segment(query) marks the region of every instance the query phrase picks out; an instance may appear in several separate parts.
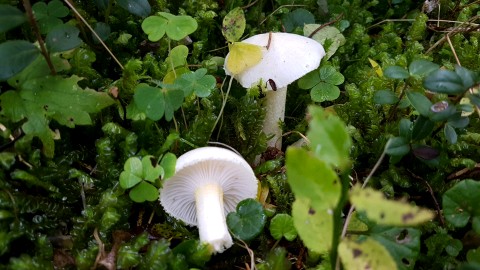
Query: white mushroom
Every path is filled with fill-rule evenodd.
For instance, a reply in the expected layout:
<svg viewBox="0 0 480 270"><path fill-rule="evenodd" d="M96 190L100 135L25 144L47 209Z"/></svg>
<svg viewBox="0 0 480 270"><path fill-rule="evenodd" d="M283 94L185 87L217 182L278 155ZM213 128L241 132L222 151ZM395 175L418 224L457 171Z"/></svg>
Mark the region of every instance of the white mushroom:
<svg viewBox="0 0 480 270"><path fill-rule="evenodd" d="M226 222L226 215L234 210L239 202L247 198L255 198L257 193L257 180L251 167L241 156L227 149L216 147L202 147L185 153L177 159L175 175L165 182L160 193L160 202L167 213L191 226L197 226L199 230L200 241L208 243L212 246L214 253L220 253L232 246L233 242L228 230Z"/></svg>
<svg viewBox="0 0 480 270"><path fill-rule="evenodd" d="M285 105L288 85L318 67L322 58L325 54L323 46L313 39L299 35L287 33L266 33L253 36L242 41L243 42L268 47L263 53L263 58L258 64L234 76L243 87L248 88L254 86L260 82L266 83L267 87L266 100L266 116L264 122L263 131L268 135L274 134L274 137L268 142L268 146L280 149L282 144L281 139L282 132L279 126L279 121L284 121L285 109ZM231 74L225 66L226 74ZM275 91L270 91L273 87L278 89ZM225 61L228 62L228 54Z"/></svg>

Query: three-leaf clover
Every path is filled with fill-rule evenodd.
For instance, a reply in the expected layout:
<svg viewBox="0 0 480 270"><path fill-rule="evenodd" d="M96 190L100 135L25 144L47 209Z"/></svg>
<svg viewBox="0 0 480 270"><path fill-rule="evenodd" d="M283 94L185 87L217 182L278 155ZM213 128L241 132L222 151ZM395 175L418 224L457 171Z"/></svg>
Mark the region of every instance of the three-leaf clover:
<svg viewBox="0 0 480 270"><path fill-rule="evenodd" d="M344 77L341 73L337 72L335 68L329 65L322 67L318 70L314 70L303 77L299 80L298 84L301 89L309 89L311 90L310 94L313 101L316 102L330 101L334 100L338 98L340 94L340 89L336 86L344 83Z"/></svg>
<svg viewBox="0 0 480 270"><path fill-rule="evenodd" d="M181 16L176 16L172 14L164 12L159 12L159 16L152 16L148 17L143 21L142 25L142 29L148 36L148 40L155 42L159 40L166 34L170 39L178 41L184 38L195 31L198 26L197 21L193 18L189 16L179 15Z"/></svg>
<svg viewBox="0 0 480 270"><path fill-rule="evenodd" d="M194 92L199 97L205 97L209 96L211 92L214 88L216 84L216 80L214 76L210 75L206 75L208 69L202 68L192 72L186 73L181 75L175 82L176 86L184 91L186 97Z"/></svg>

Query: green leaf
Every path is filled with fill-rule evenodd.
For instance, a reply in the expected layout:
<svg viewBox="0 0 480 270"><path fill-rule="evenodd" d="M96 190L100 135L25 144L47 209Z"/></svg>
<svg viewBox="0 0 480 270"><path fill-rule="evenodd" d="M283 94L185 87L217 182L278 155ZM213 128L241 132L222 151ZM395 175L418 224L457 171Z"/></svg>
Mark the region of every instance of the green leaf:
<svg viewBox="0 0 480 270"><path fill-rule="evenodd" d="M325 82L334 85L339 85L343 83L344 81L344 76L333 67L329 65L320 68L319 73L320 75L320 79Z"/></svg>
<svg viewBox="0 0 480 270"><path fill-rule="evenodd" d="M164 176L161 178L166 179L167 179L173 176L175 173L176 160L177 160L176 156L172 153L166 153L163 157L160 163L160 166L163 168L164 172Z"/></svg>
<svg viewBox="0 0 480 270"><path fill-rule="evenodd" d="M389 104L394 104L399 101L399 99L392 90L379 90L377 91L376 91L373 98L375 103L382 105Z"/></svg>
<svg viewBox="0 0 480 270"><path fill-rule="evenodd" d="M266 222L266 216L262 206L259 202L254 199L247 199L240 201L236 208L236 212L231 212L227 215L227 219L226 219L229 229L235 237L244 241L248 241L253 239L262 232L263 229Z"/></svg>
<svg viewBox="0 0 480 270"><path fill-rule="evenodd" d="M292 11L285 14L282 18L282 24L285 28L286 33L287 32L292 32L296 28L298 27L303 28L305 24L311 24L315 23L315 19L313 14L307 10L302 8L298 8L298 9Z"/></svg>
<svg viewBox="0 0 480 270"><path fill-rule="evenodd" d="M202 68L194 72L186 73L182 74L175 82L175 86L183 90L185 96L188 96L194 92L199 97L206 97L210 95L211 91L215 88L216 84L216 80L214 76L210 75L206 75L208 69Z"/></svg>
<svg viewBox="0 0 480 270"><path fill-rule="evenodd" d="M363 241L356 241L345 238L339 243L338 252L345 269L354 270L374 269L379 270L394 270L398 269L395 262L385 247L376 241L370 238L367 238Z"/></svg>
<svg viewBox="0 0 480 270"><path fill-rule="evenodd" d="M182 90L176 89L169 89L165 88L161 89L160 88L152 87L142 83L135 88L134 101L139 111L145 113L147 117L155 121L160 120L165 114L165 119L169 122L173 117L173 112L179 108L183 102L184 95Z"/></svg>
<svg viewBox="0 0 480 270"><path fill-rule="evenodd" d="M468 125L469 121L469 118L467 117L462 117L462 116L461 112L457 112L449 118L447 123L453 127L456 128L464 128Z"/></svg>
<svg viewBox="0 0 480 270"><path fill-rule="evenodd" d="M156 163L154 167L151 160L152 156L144 156L141 161L142 165L142 178L147 181L154 183L160 176L160 175L164 174L163 169L162 167L157 164Z"/></svg>
<svg viewBox="0 0 480 270"><path fill-rule="evenodd" d="M469 179L458 182L458 183L443 194L442 199L443 212L446 220L456 227L465 227L470 219L480 219L480 208L477 206L480 205L480 197L477 195L480 194L480 182ZM477 233L480 233L480 227L475 228Z"/></svg>
<svg viewBox="0 0 480 270"><path fill-rule="evenodd" d="M444 134L446 139L450 144L454 144L457 142L457 138L458 138L457 134L455 130L451 125L447 124L445 124L444 129Z"/></svg>
<svg viewBox="0 0 480 270"><path fill-rule="evenodd" d="M369 229L370 237L384 246L389 252L395 261L399 270L414 270L415 262L417 260L420 253L420 241L421 231L417 229L411 228L388 227L384 226L376 225Z"/></svg>
<svg viewBox="0 0 480 270"><path fill-rule="evenodd" d="M274 239L278 240L282 238L283 236L286 240L291 241L293 241L297 236L297 232L295 228L293 223L293 219L290 215L281 213L283 214L278 214L274 216L270 222L270 226L269 229L271 234Z"/></svg>
<svg viewBox="0 0 480 270"><path fill-rule="evenodd" d="M393 137L388 140L387 145L386 143L385 153L392 156L403 156L410 152L410 146L407 140L403 137Z"/></svg>
<svg viewBox="0 0 480 270"><path fill-rule="evenodd" d="M36 46L26 41L20 40L13 40L11 41L7 41L1 44L0 45L0 59L2 59L0 62L0 81L5 80L13 76L18 73L24 69L37 58L40 53Z"/></svg>
<svg viewBox="0 0 480 270"><path fill-rule="evenodd" d="M428 117L432 113L431 109L432 105L431 101L425 96L417 92L410 91L406 91L406 95L408 99L412 105L420 114L421 115Z"/></svg>
<svg viewBox="0 0 480 270"><path fill-rule="evenodd" d="M148 16L151 12L151 8L149 3L148 0L118 0L117 3L123 8L132 14L136 15L140 17L144 17Z"/></svg>
<svg viewBox="0 0 480 270"><path fill-rule="evenodd" d="M404 202L389 200L385 198L382 192L369 188L362 189L361 187L355 186L350 193L350 201L355 206L358 211L364 211L368 218L378 224L397 226L410 226L419 224L430 220L434 217L434 213L430 210L421 208Z"/></svg>
<svg viewBox="0 0 480 270"><path fill-rule="evenodd" d="M317 24L306 24L303 29L305 36L309 36L315 31L317 31L312 38L320 43L324 46L326 53L325 59L328 60L337 51L339 47L344 45L346 41L345 37L344 37L336 27L332 26L324 26ZM319 31L318 29L321 27Z"/></svg>
<svg viewBox="0 0 480 270"><path fill-rule="evenodd" d="M464 89L467 89L473 86L477 83L479 79L478 74L475 73L461 66L457 65L455 67L455 73L461 78L463 83Z"/></svg>
<svg viewBox="0 0 480 270"><path fill-rule="evenodd" d="M435 123L427 118L428 117L419 116L415 122L414 123L412 130L412 139L415 140L421 140L425 138L430 135L433 131Z"/></svg>
<svg viewBox="0 0 480 270"><path fill-rule="evenodd" d="M81 45L82 41L78 36L80 31L74 26L65 24L63 24L53 28L47 35L45 41L48 49L50 53L66 51L77 47Z"/></svg>
<svg viewBox="0 0 480 270"><path fill-rule="evenodd" d="M178 67L186 66L187 64L187 59L189 51L188 47L184 45L179 45L175 47L169 52L169 56L165 59L165 63L167 63L169 72L170 71L174 70ZM177 76L179 75L178 73Z"/></svg>
<svg viewBox="0 0 480 270"><path fill-rule="evenodd" d="M385 68L383 72L384 76L388 78L395 79L405 79L409 77L410 75L408 71L404 68L399 66L390 66L386 68Z"/></svg>
<svg viewBox="0 0 480 270"><path fill-rule="evenodd" d="M309 125L309 129L307 133L307 136L311 143L311 148L316 156L330 165L336 166L340 168L346 168L350 163L349 154L352 143L345 124L336 116L326 113L321 107L310 106L308 111L312 118Z"/></svg>
<svg viewBox="0 0 480 270"><path fill-rule="evenodd" d="M409 70L410 74L414 75L423 76L427 75L432 72L439 69L440 67L439 65L427 60L421 59L420 60L416 60L412 62L409 66Z"/></svg>
<svg viewBox="0 0 480 270"><path fill-rule="evenodd" d="M316 102L331 101L335 100L336 99L340 96L340 90L337 86L327 83L321 82L312 88L310 93L312 101Z"/></svg>
<svg viewBox="0 0 480 270"><path fill-rule="evenodd" d="M296 199L292 205L292 214L294 221L294 225L300 237L305 245L310 251L318 253L328 253L332 247L333 231L333 215L327 211L330 210L324 205L317 203L312 203L308 197L302 197L296 196Z"/></svg>
<svg viewBox="0 0 480 270"><path fill-rule="evenodd" d="M222 24L222 33L225 38L228 42L234 42L239 41L243 34L246 26L246 21L242 7L236 7L229 12L224 18Z"/></svg>
<svg viewBox="0 0 480 270"><path fill-rule="evenodd" d="M124 189L128 189L136 185L142 181L143 173L142 161L138 158L136 157L132 157L128 159L127 160L124 165L124 170L120 175L120 186Z"/></svg>
<svg viewBox="0 0 480 270"><path fill-rule="evenodd" d="M147 34L150 41L157 41L163 37L165 32L169 38L178 41L184 38L195 31L198 26L197 21L193 18L189 16L176 16L169 13L159 12L160 16L151 16L146 18L142 23L142 27L143 31Z"/></svg>
<svg viewBox="0 0 480 270"><path fill-rule="evenodd" d="M314 87L316 85L321 82L319 70L314 70L308 73L298 80L298 84L299 88L304 89L310 89Z"/></svg>
<svg viewBox="0 0 480 270"><path fill-rule="evenodd" d="M448 70L444 70L440 69L429 74L424 80L423 84L425 88L433 92L449 94L454 95L463 93L469 88L465 88L462 78L456 73L452 71Z"/></svg>
<svg viewBox="0 0 480 270"><path fill-rule="evenodd" d="M145 201L150 201L152 202L157 200L159 195L159 193L158 188L147 182L143 181L142 181L132 189L129 193L129 196L133 202L141 203Z"/></svg>
<svg viewBox="0 0 480 270"><path fill-rule="evenodd" d="M94 31L95 31L102 41L106 41L108 38L111 32L110 26L108 24L101 22L97 22L95 25ZM100 43L100 42L96 36L92 34L92 39L93 39L95 43Z"/></svg>
<svg viewBox="0 0 480 270"><path fill-rule="evenodd" d="M411 140L412 126L412 122L408 119L403 118L403 119L400 120L399 125L399 136L405 138L406 141L410 141Z"/></svg>
<svg viewBox="0 0 480 270"><path fill-rule="evenodd" d="M210 245L206 243L201 243L197 240L185 240L179 244L172 250L174 254L183 256L190 266L193 266L203 268L210 259L212 254Z"/></svg>
<svg viewBox="0 0 480 270"><path fill-rule="evenodd" d="M0 4L0 33L3 33L20 25L26 21L27 19L26 15L21 11L15 7L10 5L2 4Z"/></svg>
<svg viewBox="0 0 480 270"><path fill-rule="evenodd" d="M69 9L63 5L61 1L57 0L53 0L48 3L48 5L43 2L39 2L35 3L32 7L33 11L34 11L35 17L38 21L39 27L42 34L48 34L54 27L64 24L60 18L66 17L69 13Z"/></svg>

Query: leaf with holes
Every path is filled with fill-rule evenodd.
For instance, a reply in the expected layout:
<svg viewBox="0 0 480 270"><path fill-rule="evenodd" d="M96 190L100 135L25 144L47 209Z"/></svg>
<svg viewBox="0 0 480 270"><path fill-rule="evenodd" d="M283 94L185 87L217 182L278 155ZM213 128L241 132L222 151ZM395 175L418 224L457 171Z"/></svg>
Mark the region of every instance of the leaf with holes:
<svg viewBox="0 0 480 270"><path fill-rule="evenodd" d="M338 247L338 252L343 265L344 265L345 269L354 270L363 270L367 269L384 270L397 270L397 265L385 247L370 237L362 241L357 241L344 238L340 243Z"/></svg>
<svg viewBox="0 0 480 270"><path fill-rule="evenodd" d="M293 241L297 236L297 232L294 226L293 220L292 216L282 213L276 215L271 219L270 223L270 227L269 227L272 237L277 240L281 239L283 236L286 240L290 241Z"/></svg>
<svg viewBox="0 0 480 270"><path fill-rule="evenodd" d="M404 202L389 200L385 198L382 192L369 188L363 189L356 185L350 192L350 201L355 206L358 211L364 211L367 217L378 224L397 226L410 226L417 225L430 220L434 217L434 213L430 210L421 208Z"/></svg>
<svg viewBox="0 0 480 270"><path fill-rule="evenodd" d="M226 219L229 229L235 237L244 241L248 241L253 239L260 234L263 229L266 222L266 216L262 206L259 202L253 199L247 199L240 201L236 208L236 212L231 212L228 214Z"/></svg>
<svg viewBox="0 0 480 270"><path fill-rule="evenodd" d="M45 156L52 157L54 153L54 146L52 132L49 127L50 118L56 120L59 124L74 128L75 125L90 125L92 121L89 114L99 112L104 108L113 104L114 100L109 97L106 93L95 91L91 89L83 89L78 86L78 82L81 78L74 76L67 78L63 78L59 76L47 76L29 79L20 85L18 91L7 91L0 96L1 113L16 122L26 118L27 120L22 126L23 131L30 137L39 137L43 144Z"/></svg>
<svg viewBox="0 0 480 270"><path fill-rule="evenodd" d="M468 179L457 183L457 184L444 193L442 198L443 210L446 220L456 227L465 227L471 219L474 230L478 233L480 233L480 208L477 206L480 205L480 199L478 195L480 192L480 182Z"/></svg>

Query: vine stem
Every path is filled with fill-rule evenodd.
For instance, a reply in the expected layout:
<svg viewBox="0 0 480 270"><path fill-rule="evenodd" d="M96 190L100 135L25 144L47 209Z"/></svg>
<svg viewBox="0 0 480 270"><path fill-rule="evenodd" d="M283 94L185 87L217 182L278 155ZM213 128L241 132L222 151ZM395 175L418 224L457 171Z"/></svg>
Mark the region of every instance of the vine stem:
<svg viewBox="0 0 480 270"><path fill-rule="evenodd" d="M31 25L35 34L41 50L41 52L45 59L50 70L52 75L56 75L56 71L49 55L47 50L45 46L45 43L41 35L38 25L36 21L33 13L31 4L29 0L23 0L23 5L26 12Z"/></svg>

